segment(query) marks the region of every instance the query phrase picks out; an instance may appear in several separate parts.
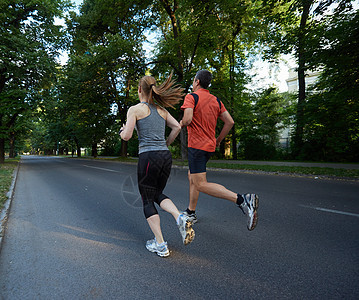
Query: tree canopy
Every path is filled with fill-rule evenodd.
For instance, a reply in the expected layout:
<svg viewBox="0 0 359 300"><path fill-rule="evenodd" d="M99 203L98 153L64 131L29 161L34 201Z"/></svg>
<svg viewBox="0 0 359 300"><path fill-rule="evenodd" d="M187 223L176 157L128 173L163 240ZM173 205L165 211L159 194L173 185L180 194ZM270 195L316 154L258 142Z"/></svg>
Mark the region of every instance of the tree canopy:
<svg viewBox="0 0 359 300"><path fill-rule="evenodd" d="M358 52L358 11L350 0L330 0L252 1L232 0L203 1L183 0L84 0L77 13L72 10L68 0L5 0L0 3L0 162L4 161L6 151L12 156L19 150L49 154L75 152L81 156L81 149L87 148L93 157L99 154L118 155L137 155L136 141L121 142L118 136L118 129L125 120L128 108L137 102L137 83L142 75L151 74L161 81L173 70L177 81L189 93L194 75L200 69L208 69L214 74L210 91L220 98L235 120L235 125L216 155L236 159L305 159L351 161L359 161ZM298 93L293 95L280 93L274 85L255 90L247 88L256 84L247 72L251 67L251 57L259 53L268 61L275 62L283 54L290 53L296 58L298 79ZM181 137L171 147L174 156L185 158L186 131L181 131ZM319 69L321 76L314 87L306 86L306 72ZM70 57L65 65L59 65L56 59L60 50L68 51ZM285 145L280 140L283 129L291 132ZM178 106L170 112L179 120L182 114ZM55 18L66 19L66 26L55 25ZM150 56L145 54L148 42L152 44Z"/></svg>

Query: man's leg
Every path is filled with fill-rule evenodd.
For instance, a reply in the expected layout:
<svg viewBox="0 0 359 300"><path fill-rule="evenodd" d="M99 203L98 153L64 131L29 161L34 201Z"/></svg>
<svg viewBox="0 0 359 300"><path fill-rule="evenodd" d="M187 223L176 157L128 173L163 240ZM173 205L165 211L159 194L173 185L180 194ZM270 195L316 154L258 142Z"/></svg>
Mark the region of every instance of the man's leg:
<svg viewBox="0 0 359 300"><path fill-rule="evenodd" d="M191 179L191 175L189 170L188 172L188 176L190 192L189 198L190 198L188 209L192 211L195 211L197 204L199 196L199 192Z"/></svg>
<svg viewBox="0 0 359 300"><path fill-rule="evenodd" d="M248 217L248 221L247 226L248 230L252 230L256 227L258 219L257 211L258 207L258 196L254 194L245 194L243 195L237 194L227 189L223 186L219 184L207 182L206 173L196 173L194 174L190 174L190 179L197 191L205 193L214 197L225 199L237 204Z"/></svg>
<svg viewBox="0 0 359 300"><path fill-rule="evenodd" d="M214 197L225 199L235 203L237 203L237 198L238 200L237 194L227 189L223 186L219 184L207 182L206 176L206 172L201 173L189 174L190 182L190 204L197 204L198 197L198 193L201 192L205 193ZM197 200L193 200L191 203L191 184L192 186L193 194L195 197L197 192Z"/></svg>

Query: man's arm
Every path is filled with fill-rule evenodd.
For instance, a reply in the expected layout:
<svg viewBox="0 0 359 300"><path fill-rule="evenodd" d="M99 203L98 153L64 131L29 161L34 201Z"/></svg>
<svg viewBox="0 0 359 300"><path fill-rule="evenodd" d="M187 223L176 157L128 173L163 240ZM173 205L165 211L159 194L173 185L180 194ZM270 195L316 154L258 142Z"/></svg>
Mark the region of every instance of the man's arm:
<svg viewBox="0 0 359 300"><path fill-rule="evenodd" d="M192 122L193 114L193 108L185 108L184 110L184 114L182 120L180 122L181 127L183 127L187 126Z"/></svg>
<svg viewBox="0 0 359 300"><path fill-rule="evenodd" d="M230 114L229 115L228 111L224 111L219 117L224 123L224 125L219 135L216 140L216 146L218 147L219 145L225 137L229 132L233 126L234 125L234 121Z"/></svg>

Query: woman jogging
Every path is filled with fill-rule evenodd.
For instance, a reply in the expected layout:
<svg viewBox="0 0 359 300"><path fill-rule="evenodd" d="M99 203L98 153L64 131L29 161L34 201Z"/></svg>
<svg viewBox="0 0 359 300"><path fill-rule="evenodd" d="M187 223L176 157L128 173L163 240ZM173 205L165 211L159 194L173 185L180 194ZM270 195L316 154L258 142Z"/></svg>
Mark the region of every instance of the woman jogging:
<svg viewBox="0 0 359 300"><path fill-rule="evenodd" d="M163 192L170 174L172 163L172 158L168 146L175 140L181 129L179 124L164 107L172 107L182 99L183 95L183 89L174 85L171 74L163 84L157 86L155 79L151 76L145 76L139 81L138 92L140 103L129 108L127 115L127 121L120 131L120 135L123 140L128 141L132 136L135 126L138 132L139 146L139 158L137 171L138 175L138 186L142 198L144 213L148 223L155 237L154 239L147 241L146 247L150 252L155 252L162 257L166 257L170 255L167 244L163 237L160 224L160 218L154 203L156 203L164 210L171 214L176 221L182 237L183 243L187 246L194 238L195 234L192 228L192 223L188 217L180 213L172 201ZM169 135L165 140L165 129L166 125L172 129Z"/></svg>

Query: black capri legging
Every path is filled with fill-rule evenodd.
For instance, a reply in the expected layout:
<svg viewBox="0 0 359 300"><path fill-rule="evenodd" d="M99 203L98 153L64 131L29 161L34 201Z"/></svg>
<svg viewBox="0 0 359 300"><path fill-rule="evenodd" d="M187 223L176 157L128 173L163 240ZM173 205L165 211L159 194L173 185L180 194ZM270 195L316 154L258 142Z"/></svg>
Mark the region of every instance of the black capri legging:
<svg viewBox="0 0 359 300"><path fill-rule="evenodd" d="M160 204L164 199L169 198L162 193L165 187L171 171L172 161L172 157L169 150L165 150L163 151L151 151L140 153L139 158L137 171L138 177L138 186L142 199L144 212L146 219L158 213L154 203Z"/></svg>

